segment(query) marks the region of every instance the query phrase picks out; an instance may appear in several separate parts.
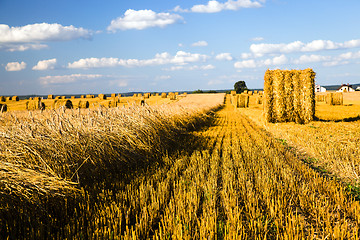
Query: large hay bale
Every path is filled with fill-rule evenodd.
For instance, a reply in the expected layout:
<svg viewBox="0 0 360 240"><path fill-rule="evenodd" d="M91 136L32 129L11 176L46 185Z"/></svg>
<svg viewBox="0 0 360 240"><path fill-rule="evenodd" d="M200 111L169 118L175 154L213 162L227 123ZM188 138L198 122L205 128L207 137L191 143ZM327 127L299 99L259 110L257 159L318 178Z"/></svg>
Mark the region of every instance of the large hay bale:
<svg viewBox="0 0 360 240"><path fill-rule="evenodd" d="M7 99L3 96L0 96L0 102L5 102L6 100Z"/></svg>
<svg viewBox="0 0 360 240"><path fill-rule="evenodd" d="M343 105L343 93L341 92L338 92L334 93L328 93L325 98L326 104L333 105Z"/></svg>
<svg viewBox="0 0 360 240"><path fill-rule="evenodd" d="M110 108L115 107L117 107L117 101L110 100L108 103L108 107Z"/></svg>
<svg viewBox="0 0 360 240"><path fill-rule="evenodd" d="M26 102L26 109L29 110L45 110L45 104L39 99L35 100L30 100Z"/></svg>
<svg viewBox="0 0 360 240"><path fill-rule="evenodd" d="M89 101L84 100L80 100L77 105L77 108L89 108Z"/></svg>
<svg viewBox="0 0 360 240"><path fill-rule="evenodd" d="M17 96L12 96L12 101L19 101L19 97Z"/></svg>
<svg viewBox="0 0 360 240"><path fill-rule="evenodd" d="M289 122L306 123L313 120L315 112L315 97L314 86L315 72L311 69L307 69L303 70L267 70L264 77L264 105L265 117L267 122Z"/></svg>
<svg viewBox="0 0 360 240"><path fill-rule="evenodd" d="M59 100L55 100L53 104L53 108L56 109L62 107L66 108L67 109L72 109L73 107L72 101L71 100L61 99Z"/></svg>
<svg viewBox="0 0 360 240"><path fill-rule="evenodd" d="M161 98L167 98L167 94L163 92L161 95Z"/></svg>
<svg viewBox="0 0 360 240"><path fill-rule="evenodd" d="M6 97L6 101L11 101L13 99L10 97Z"/></svg>
<svg viewBox="0 0 360 240"><path fill-rule="evenodd" d="M98 94L98 98L101 100L106 100L107 98L105 94Z"/></svg>
<svg viewBox="0 0 360 240"><path fill-rule="evenodd" d="M261 95L257 95L255 101L256 104L262 104L263 103L263 99Z"/></svg>
<svg viewBox="0 0 360 240"><path fill-rule="evenodd" d="M326 100L326 95L317 95L319 94L315 95L315 101L318 102L325 102Z"/></svg>
<svg viewBox="0 0 360 240"><path fill-rule="evenodd" d="M5 104L0 104L0 112L6 112L7 110L7 105Z"/></svg>
<svg viewBox="0 0 360 240"><path fill-rule="evenodd" d="M48 95L47 99L54 99L54 95Z"/></svg>
<svg viewBox="0 0 360 240"><path fill-rule="evenodd" d="M175 93L171 92L168 94L168 95L171 101L172 100L176 100L176 96Z"/></svg>
<svg viewBox="0 0 360 240"><path fill-rule="evenodd" d="M249 105L249 95L247 94L239 94L241 95L236 95L238 96L237 99L237 107L240 108L247 108Z"/></svg>

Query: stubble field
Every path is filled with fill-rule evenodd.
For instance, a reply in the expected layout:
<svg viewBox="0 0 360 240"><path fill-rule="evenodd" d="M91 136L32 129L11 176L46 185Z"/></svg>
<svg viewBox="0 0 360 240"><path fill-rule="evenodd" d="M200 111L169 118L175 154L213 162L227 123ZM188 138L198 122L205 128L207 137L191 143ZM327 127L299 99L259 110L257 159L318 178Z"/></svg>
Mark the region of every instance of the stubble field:
<svg viewBox="0 0 360 240"><path fill-rule="evenodd" d="M170 104L140 107L136 106L106 109L39 111L23 114L10 112L1 115L0 132L1 143L0 210L0 233L3 238L116 239L325 239L358 239L360 219L359 215L360 205L356 199L359 168L359 122L356 112L360 105L356 98L349 100L344 97L344 106L327 106L321 103L316 105L316 115L318 120L302 125L290 123L268 124L263 121L262 105L255 103L254 97L250 97L250 108L234 108L223 94L191 95Z"/></svg>

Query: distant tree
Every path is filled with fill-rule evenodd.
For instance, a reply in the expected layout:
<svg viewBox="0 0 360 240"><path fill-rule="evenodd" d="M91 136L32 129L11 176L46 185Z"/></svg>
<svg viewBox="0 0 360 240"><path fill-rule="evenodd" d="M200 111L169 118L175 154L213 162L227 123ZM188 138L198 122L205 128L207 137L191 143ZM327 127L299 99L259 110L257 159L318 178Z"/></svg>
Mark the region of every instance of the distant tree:
<svg viewBox="0 0 360 240"><path fill-rule="evenodd" d="M205 93L201 90L199 89L195 91L192 92L196 94L197 93Z"/></svg>
<svg viewBox="0 0 360 240"><path fill-rule="evenodd" d="M210 90L206 93L216 93L218 92L214 90Z"/></svg>
<svg viewBox="0 0 360 240"><path fill-rule="evenodd" d="M247 90L247 87L245 81L239 81L234 84L234 89L237 93L241 93L245 90Z"/></svg>

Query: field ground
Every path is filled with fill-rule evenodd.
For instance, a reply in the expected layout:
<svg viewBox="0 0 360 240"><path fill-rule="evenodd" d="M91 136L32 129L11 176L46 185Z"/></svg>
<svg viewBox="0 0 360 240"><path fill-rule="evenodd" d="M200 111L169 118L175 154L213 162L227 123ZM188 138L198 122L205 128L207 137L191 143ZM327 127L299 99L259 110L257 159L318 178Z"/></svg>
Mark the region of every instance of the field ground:
<svg viewBox="0 0 360 240"><path fill-rule="evenodd" d="M109 97L105 100L101 100L97 98L77 98L73 99L67 98L67 100L71 100L74 106L76 106L80 100L89 102L89 108L92 109L96 108L100 106L108 106L112 99ZM11 101L1 102L0 103L7 104L8 111L21 111L26 110L26 103L30 100L23 100L15 101L9 100ZM156 105L170 103L177 101L184 96L180 95L177 100L171 100L168 98L161 98L161 96L153 96L145 100L146 104L151 105ZM133 104L140 105L140 101L144 98L140 97L121 97L117 105L120 106L125 107L129 106ZM46 109L53 109L53 103L56 101L53 99L45 99L41 101L46 105Z"/></svg>
<svg viewBox="0 0 360 240"><path fill-rule="evenodd" d="M38 217L32 219L23 216L13 222L8 221L4 232L10 231L13 236L42 237L78 239L88 238L105 239L313 239L358 239L360 222L360 205L349 192L343 183L351 183L355 188L358 181L359 169L359 144L360 140L359 121L356 114L360 101L345 98L345 106L328 106L317 104L316 113L319 120L303 125L291 123L267 124L262 121L262 105L250 104L249 108L234 109L227 98L225 106L214 114L211 124L194 125L188 136L177 135L170 147L175 150L170 154L157 155L162 158L154 165L140 171L132 172L127 179L112 178L110 182L101 182L80 188L81 196L74 204L69 200L62 211L67 211L65 217L54 215L55 223L44 221L36 229L29 227L27 221L33 224L39 224ZM186 97L177 103L181 107L181 101L187 101L191 106L200 100L203 104L210 101L211 94L197 99ZM338 113L333 120L347 120L345 121L328 121L330 116L321 112L332 111ZM4 221L3 214L0 221Z"/></svg>

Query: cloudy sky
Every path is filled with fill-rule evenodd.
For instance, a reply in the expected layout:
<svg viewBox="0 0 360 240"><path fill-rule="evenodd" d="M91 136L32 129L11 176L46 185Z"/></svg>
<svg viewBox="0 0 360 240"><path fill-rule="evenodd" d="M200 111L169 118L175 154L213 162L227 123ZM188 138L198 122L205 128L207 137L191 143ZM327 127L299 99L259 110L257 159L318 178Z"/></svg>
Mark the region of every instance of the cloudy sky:
<svg viewBox="0 0 360 240"><path fill-rule="evenodd" d="M245 80L249 88L262 88L264 72L269 68L294 69L313 68L317 74L316 82L323 85L347 83L360 83L360 0L305 0L301 1L287 0L181 0L134 0L130 1L112 0L63 0L59 1L37 0L0 0L0 95L103 93L139 91L175 91L205 89L231 89L236 81Z"/></svg>

